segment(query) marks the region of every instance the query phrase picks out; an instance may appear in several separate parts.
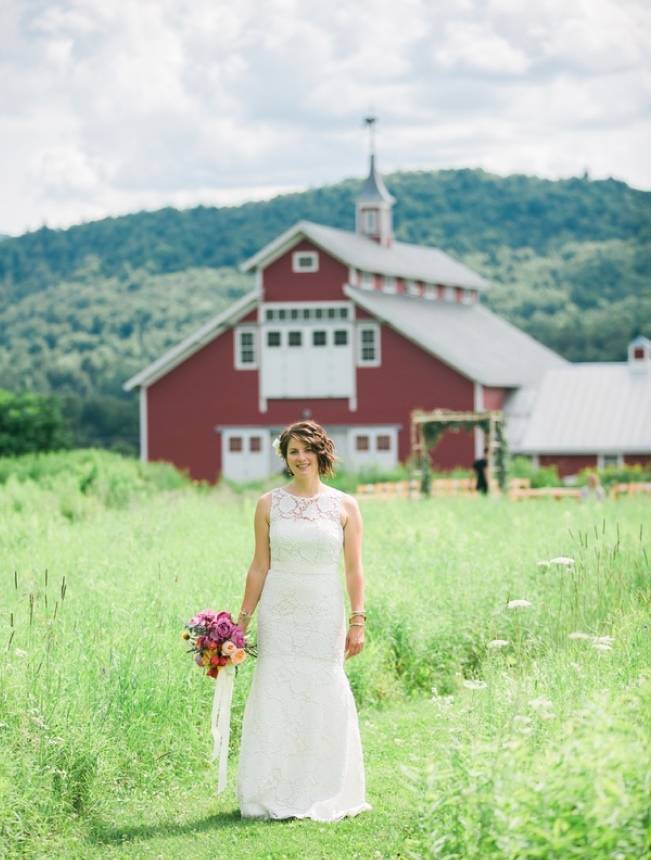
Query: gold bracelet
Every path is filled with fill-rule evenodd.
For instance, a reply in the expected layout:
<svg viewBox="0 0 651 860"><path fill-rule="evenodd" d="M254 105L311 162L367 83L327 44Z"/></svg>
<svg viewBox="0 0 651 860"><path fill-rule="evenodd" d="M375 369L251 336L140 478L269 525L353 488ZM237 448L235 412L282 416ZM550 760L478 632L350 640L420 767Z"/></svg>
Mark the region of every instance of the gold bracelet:
<svg viewBox="0 0 651 860"><path fill-rule="evenodd" d="M351 622L350 621L349 626L356 626L365 627L365 623L355 622Z"/></svg>

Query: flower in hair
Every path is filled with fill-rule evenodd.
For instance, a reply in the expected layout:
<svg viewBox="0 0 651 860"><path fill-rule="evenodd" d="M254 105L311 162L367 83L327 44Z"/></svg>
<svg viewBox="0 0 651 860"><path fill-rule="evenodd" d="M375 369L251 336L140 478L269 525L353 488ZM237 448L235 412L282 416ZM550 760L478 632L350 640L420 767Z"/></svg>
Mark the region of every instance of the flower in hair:
<svg viewBox="0 0 651 860"><path fill-rule="evenodd" d="M276 437L272 442L272 446L276 454L282 459L280 437Z"/></svg>

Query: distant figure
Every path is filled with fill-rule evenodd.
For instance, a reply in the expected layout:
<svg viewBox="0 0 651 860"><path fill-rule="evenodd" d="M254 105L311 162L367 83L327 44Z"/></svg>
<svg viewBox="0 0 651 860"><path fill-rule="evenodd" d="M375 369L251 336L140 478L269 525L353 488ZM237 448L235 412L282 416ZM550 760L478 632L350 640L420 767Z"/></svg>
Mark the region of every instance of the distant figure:
<svg viewBox="0 0 651 860"><path fill-rule="evenodd" d="M581 491L581 501L594 500L602 501L605 497L605 491L603 487L600 483L598 475L594 472L588 473L586 486L583 487Z"/></svg>
<svg viewBox="0 0 651 860"><path fill-rule="evenodd" d="M473 469L476 473L477 478L476 483L476 490L484 494L488 494L488 486L486 474L488 463L488 445L484 449L484 456L474 461L473 465Z"/></svg>

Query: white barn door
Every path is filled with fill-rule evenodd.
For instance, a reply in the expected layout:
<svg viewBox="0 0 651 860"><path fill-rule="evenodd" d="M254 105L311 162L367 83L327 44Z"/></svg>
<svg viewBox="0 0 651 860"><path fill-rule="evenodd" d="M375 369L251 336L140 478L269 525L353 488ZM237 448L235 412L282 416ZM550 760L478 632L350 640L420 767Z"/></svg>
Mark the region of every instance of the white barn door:
<svg viewBox="0 0 651 860"><path fill-rule="evenodd" d="M270 463L271 443L269 431L264 428L230 428L221 432L222 446L222 473L224 477L237 482L244 482L265 479L270 473Z"/></svg>

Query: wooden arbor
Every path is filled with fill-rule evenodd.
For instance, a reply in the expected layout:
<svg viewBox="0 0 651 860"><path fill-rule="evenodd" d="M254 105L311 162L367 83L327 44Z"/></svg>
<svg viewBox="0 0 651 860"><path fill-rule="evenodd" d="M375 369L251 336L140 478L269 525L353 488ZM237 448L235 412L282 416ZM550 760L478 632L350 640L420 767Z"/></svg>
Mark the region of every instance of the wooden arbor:
<svg viewBox="0 0 651 860"><path fill-rule="evenodd" d="M421 492L429 496L430 478L430 453L446 430L458 431L480 428L487 437L488 451L487 457L489 473L492 474L494 466L501 491L506 489L506 444L504 434L504 417L502 411L456 411L444 409L437 409L430 412L415 409L411 414L411 448L414 462L420 465L421 475Z"/></svg>

